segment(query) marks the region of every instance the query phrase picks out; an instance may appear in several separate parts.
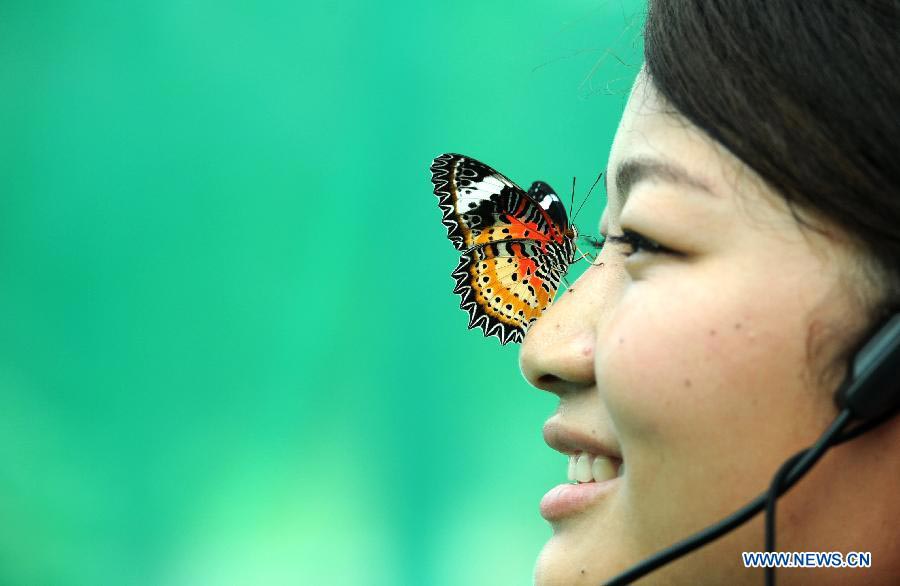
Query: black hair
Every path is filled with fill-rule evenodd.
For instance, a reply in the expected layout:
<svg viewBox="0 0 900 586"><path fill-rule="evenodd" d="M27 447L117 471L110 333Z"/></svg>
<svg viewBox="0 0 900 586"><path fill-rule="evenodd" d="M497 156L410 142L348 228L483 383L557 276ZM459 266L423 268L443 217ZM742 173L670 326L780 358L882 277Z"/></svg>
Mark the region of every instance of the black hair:
<svg viewBox="0 0 900 586"><path fill-rule="evenodd" d="M786 199L792 211L807 211L844 230L867 251L885 278L880 304L896 306L900 276L900 37L900 0L650 0L644 33L646 69L655 88L683 116L729 150Z"/></svg>

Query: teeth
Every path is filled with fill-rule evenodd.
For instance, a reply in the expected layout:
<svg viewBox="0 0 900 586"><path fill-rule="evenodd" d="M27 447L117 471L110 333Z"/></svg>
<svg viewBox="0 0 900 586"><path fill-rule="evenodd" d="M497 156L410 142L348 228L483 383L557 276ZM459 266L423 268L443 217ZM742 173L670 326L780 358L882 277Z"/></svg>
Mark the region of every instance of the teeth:
<svg viewBox="0 0 900 586"><path fill-rule="evenodd" d="M614 478L618 474L612 461L608 458L600 456L596 456L593 461L591 471L595 482L600 482Z"/></svg>
<svg viewBox="0 0 900 586"><path fill-rule="evenodd" d="M570 455L568 462L568 480L581 483L592 482L602 482L616 477L622 474L622 463L617 463L613 460L604 456L595 456L585 452L582 452L577 455Z"/></svg>
<svg viewBox="0 0 900 586"><path fill-rule="evenodd" d="M591 456L587 453L581 453L578 457L575 468L575 479L579 482L590 482L593 478L591 470Z"/></svg>

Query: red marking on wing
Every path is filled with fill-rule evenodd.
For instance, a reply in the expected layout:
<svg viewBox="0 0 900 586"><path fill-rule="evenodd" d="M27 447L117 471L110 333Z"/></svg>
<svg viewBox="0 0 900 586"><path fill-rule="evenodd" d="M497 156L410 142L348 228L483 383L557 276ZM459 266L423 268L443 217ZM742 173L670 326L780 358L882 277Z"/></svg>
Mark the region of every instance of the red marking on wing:
<svg viewBox="0 0 900 586"><path fill-rule="evenodd" d="M520 220L512 214L507 214L507 220L510 224L510 235L515 238L528 238L540 242L542 251L546 253L546 246L551 240L551 236L541 231L535 222L524 222Z"/></svg>
<svg viewBox="0 0 900 586"><path fill-rule="evenodd" d="M518 272L520 277L524 278L527 276L533 279L537 269L537 264L530 258L524 257L519 259Z"/></svg>
<svg viewBox="0 0 900 586"><path fill-rule="evenodd" d="M562 231L556 226L546 210L537 205L539 211L543 217L548 227L549 225L551 234L549 235L539 232L544 238L536 238L537 240L552 239L561 244L564 237ZM527 225L515 218L524 214L526 209L532 201L523 199L512 213L508 214L508 218L511 223L517 223L523 225ZM533 229L532 226L536 227L535 223L527 223L529 231Z"/></svg>
<svg viewBox="0 0 900 586"><path fill-rule="evenodd" d="M511 249L517 257L518 261L517 271L521 279L531 285L532 287L537 288L541 286L542 280L536 276L537 270L537 263L531 258L525 255L520 244L512 244Z"/></svg>

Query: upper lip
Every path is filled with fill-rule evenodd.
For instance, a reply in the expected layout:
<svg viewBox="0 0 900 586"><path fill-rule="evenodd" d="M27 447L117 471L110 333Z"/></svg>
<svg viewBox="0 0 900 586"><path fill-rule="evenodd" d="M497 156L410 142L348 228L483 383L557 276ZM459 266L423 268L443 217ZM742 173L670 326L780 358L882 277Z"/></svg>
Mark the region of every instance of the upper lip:
<svg viewBox="0 0 900 586"><path fill-rule="evenodd" d="M621 453L608 443L601 440L591 435L566 426L560 421L552 418L545 423L543 430L543 436L546 443L552 448L564 454L572 455L581 452L587 452L594 455L600 455L609 458L622 460Z"/></svg>

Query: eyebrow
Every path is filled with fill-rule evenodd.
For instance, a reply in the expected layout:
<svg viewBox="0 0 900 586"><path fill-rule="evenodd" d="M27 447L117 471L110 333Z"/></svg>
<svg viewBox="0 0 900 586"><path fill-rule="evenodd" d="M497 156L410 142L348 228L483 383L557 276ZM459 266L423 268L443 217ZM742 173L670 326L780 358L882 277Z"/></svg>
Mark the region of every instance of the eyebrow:
<svg viewBox="0 0 900 586"><path fill-rule="evenodd" d="M692 175L684 168L672 162L649 158L633 158L622 161L617 167L615 181L617 194L622 202L626 201L634 185L645 180L659 180L695 189L712 195L716 195L706 182ZM606 185L608 191L608 181Z"/></svg>

